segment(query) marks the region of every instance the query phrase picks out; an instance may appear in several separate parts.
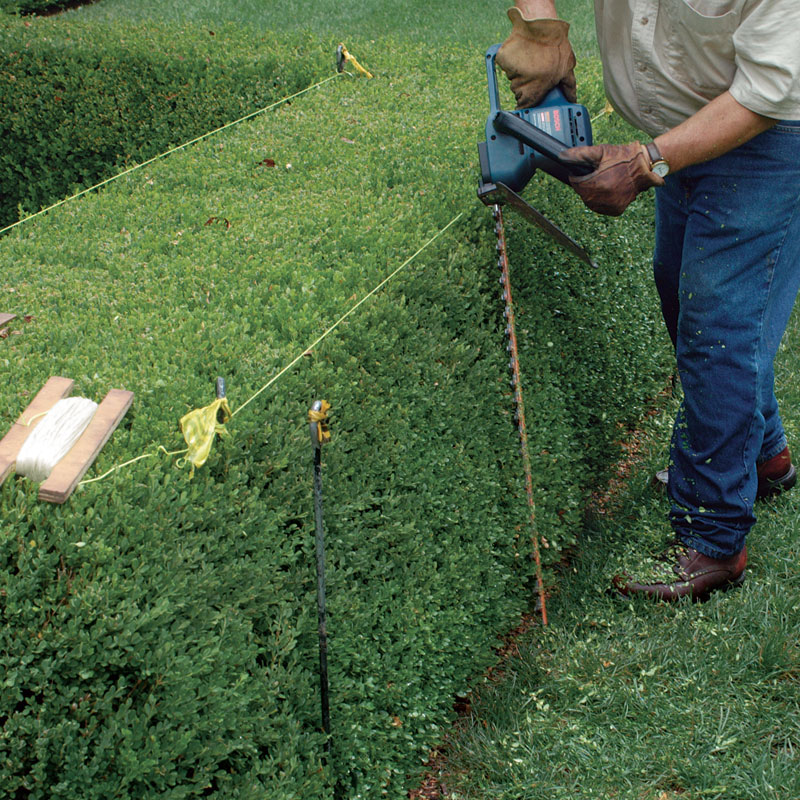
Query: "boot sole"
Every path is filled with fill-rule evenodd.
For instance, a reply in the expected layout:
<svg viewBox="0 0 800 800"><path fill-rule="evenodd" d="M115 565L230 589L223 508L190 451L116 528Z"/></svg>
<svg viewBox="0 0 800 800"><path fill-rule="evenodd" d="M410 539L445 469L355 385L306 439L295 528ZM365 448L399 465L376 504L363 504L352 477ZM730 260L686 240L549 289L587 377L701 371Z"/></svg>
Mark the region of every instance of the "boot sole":
<svg viewBox="0 0 800 800"><path fill-rule="evenodd" d="M692 602L705 602L710 599L710 596L716 592L726 592L731 590L740 588L744 585L746 577L746 569L744 569L740 575L723 583L716 587L700 594L693 593L685 595L691 597ZM623 587L622 576L615 576L612 580L611 585L606 591L610 594L615 596L630 597L640 593L626 591ZM666 598L660 598L664 602L675 602Z"/></svg>
<svg viewBox="0 0 800 800"><path fill-rule="evenodd" d="M711 590L700 595L693 595L692 599L695 602L705 602L709 600L712 594L716 592L726 592L735 589L741 588L745 584L746 568L740 575Z"/></svg>
<svg viewBox="0 0 800 800"><path fill-rule="evenodd" d="M740 575L735 578L730 580L720 588L724 591L734 588L738 588L742 587L745 582L746 574L746 568Z"/></svg>

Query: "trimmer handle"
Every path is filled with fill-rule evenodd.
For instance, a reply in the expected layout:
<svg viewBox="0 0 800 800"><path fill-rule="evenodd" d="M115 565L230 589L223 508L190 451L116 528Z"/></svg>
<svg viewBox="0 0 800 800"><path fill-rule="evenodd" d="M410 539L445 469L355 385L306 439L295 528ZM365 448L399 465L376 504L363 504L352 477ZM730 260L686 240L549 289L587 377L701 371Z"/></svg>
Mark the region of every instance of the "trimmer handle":
<svg viewBox="0 0 800 800"><path fill-rule="evenodd" d="M510 135L556 162L563 167L566 172L573 176L580 176L589 174L594 170L591 166L584 164L575 164L560 160L561 153L570 148L559 140L519 117L506 111L498 111L494 116L493 125L499 131Z"/></svg>
<svg viewBox="0 0 800 800"><path fill-rule="evenodd" d="M497 44L490 47L486 52L486 62L488 82L490 109L491 112L496 112L501 109L499 95L499 91L497 79L495 62L497 53L502 45Z"/></svg>
<svg viewBox="0 0 800 800"><path fill-rule="evenodd" d="M562 162L559 155L569 147L557 139L516 115L501 109L496 69L496 55L502 45L497 44L490 47L486 52L486 61L490 108L490 117L495 128L499 131L512 136L531 147L553 161L569 175L576 176L586 175L593 171L591 167ZM557 86L548 92L539 105L544 107L565 105L569 102ZM563 180L564 175L555 175Z"/></svg>
<svg viewBox="0 0 800 800"><path fill-rule="evenodd" d="M488 91L490 106L490 112L497 112L502 110L500 105L499 88L496 71L496 56L502 44L495 44L487 49L486 54L486 61L488 84ZM545 106L565 105L569 103L563 92L557 87L553 87L544 97L538 105Z"/></svg>

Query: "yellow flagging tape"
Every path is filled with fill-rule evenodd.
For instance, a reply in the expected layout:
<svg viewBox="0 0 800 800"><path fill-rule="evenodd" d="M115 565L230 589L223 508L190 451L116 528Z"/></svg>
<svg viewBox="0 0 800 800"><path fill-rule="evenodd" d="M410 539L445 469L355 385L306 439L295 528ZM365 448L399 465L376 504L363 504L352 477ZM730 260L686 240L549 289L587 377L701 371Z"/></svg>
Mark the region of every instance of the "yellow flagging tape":
<svg viewBox="0 0 800 800"><path fill-rule="evenodd" d="M590 122L593 123L598 119L604 116L609 115L614 113L614 109L609 100L607 99L604 107L595 117L591 118Z"/></svg>
<svg viewBox="0 0 800 800"><path fill-rule="evenodd" d="M321 86L345 73L336 73L336 74L242 117L177 146L123 171L77 193L38 211L1 229L0 235L24 223L29 221L88 193L99 189L115 180L133 172L203 140L224 130L268 111L301 95Z"/></svg>
<svg viewBox="0 0 800 800"><path fill-rule="evenodd" d="M231 413L226 397L217 399L209 405L189 412L180 419L179 424L185 440L188 446L188 454L185 459L191 463L191 476L196 468L201 467L208 459L215 435L227 435L227 431L224 426L231 417Z"/></svg>
<svg viewBox="0 0 800 800"><path fill-rule="evenodd" d="M313 409L309 410L308 415L309 423L317 423L317 437L320 444L326 443L330 441L331 435L328 423L328 418L327 414L331 406L326 400L321 400L321 408L318 412Z"/></svg>
<svg viewBox="0 0 800 800"><path fill-rule="evenodd" d="M185 450L168 452L162 445L157 450L171 456L187 454L186 459L192 463L192 475L195 468L203 465L208 458L215 434L225 435L227 431L223 426L291 369L307 354L338 328L355 311L405 268L462 217L465 212L461 212L430 238L413 254L354 305L314 341L234 411L230 411L226 398L220 398L208 406L190 412L180 419L180 426L188 446ZM146 453L114 467L99 477L81 481L78 486L100 481L123 467L133 464L142 459L154 456L158 453ZM309 421L324 421L327 417L311 420L311 413L327 414L330 406L323 400L323 409L319 412L309 412ZM217 414L222 410L223 420L219 420ZM318 425L318 431L323 430L323 425Z"/></svg>
<svg viewBox="0 0 800 800"><path fill-rule="evenodd" d="M352 54L350 54L344 44L340 43L339 48L343 61L353 65L356 71L368 78L373 78L373 75L360 64Z"/></svg>

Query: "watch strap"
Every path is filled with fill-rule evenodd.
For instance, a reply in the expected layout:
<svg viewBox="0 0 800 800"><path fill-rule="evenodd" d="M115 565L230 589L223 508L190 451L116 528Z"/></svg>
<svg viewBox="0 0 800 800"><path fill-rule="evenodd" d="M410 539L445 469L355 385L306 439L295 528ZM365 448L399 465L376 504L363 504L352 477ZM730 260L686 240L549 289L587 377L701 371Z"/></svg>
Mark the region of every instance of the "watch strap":
<svg viewBox="0 0 800 800"><path fill-rule="evenodd" d="M650 159L650 168L654 163L664 160L655 142L651 141L645 145L648 155Z"/></svg>

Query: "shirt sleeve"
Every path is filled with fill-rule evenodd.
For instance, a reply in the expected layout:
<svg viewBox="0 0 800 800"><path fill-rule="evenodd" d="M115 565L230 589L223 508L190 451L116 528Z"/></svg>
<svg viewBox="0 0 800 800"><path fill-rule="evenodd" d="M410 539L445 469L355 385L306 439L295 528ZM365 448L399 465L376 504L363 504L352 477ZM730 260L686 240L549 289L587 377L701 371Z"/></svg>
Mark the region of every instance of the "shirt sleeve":
<svg viewBox="0 0 800 800"><path fill-rule="evenodd" d="M761 0L748 5L733 38L736 70L730 89L731 94L740 104L756 113L776 119L800 120L800 2L796 0Z"/></svg>

